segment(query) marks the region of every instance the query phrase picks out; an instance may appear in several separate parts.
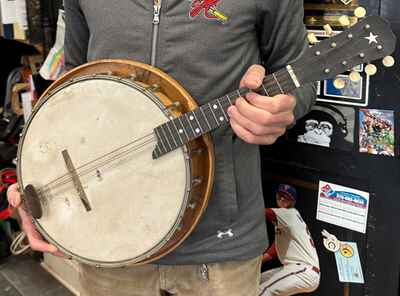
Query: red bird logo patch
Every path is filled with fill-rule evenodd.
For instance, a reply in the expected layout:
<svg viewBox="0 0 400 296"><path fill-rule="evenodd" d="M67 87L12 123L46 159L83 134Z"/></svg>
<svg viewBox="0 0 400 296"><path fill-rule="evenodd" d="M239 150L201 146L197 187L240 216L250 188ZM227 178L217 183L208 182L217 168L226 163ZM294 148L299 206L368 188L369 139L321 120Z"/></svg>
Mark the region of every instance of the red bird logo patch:
<svg viewBox="0 0 400 296"><path fill-rule="evenodd" d="M217 9L217 5L222 0L192 0L191 6L189 14L191 18L195 18L196 17L202 12L204 13L204 17L208 19L221 21L219 22L224 23L228 22L229 18L228 16L227 16Z"/></svg>

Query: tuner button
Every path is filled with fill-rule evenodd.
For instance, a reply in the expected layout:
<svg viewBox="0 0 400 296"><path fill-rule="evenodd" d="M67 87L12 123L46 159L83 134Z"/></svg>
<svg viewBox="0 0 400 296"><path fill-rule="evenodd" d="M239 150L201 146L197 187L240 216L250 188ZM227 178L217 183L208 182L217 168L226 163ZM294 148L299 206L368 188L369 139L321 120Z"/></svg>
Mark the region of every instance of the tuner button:
<svg viewBox="0 0 400 296"><path fill-rule="evenodd" d="M372 76L376 74L377 72L377 67L373 64L368 64L365 68L365 73L370 76Z"/></svg>
<svg viewBox="0 0 400 296"><path fill-rule="evenodd" d="M313 45L318 43L318 40L315 34L313 33L309 33L307 37L308 37L308 40L310 44L314 44Z"/></svg>
<svg viewBox="0 0 400 296"><path fill-rule="evenodd" d="M364 28L367 30L368 30L372 27L368 24L366 24Z"/></svg>
<svg viewBox="0 0 400 296"><path fill-rule="evenodd" d="M378 45L377 48L378 50L382 50L383 48L383 46L382 45Z"/></svg>
<svg viewBox="0 0 400 296"><path fill-rule="evenodd" d="M353 34L350 33L347 35L348 39L352 39L353 38Z"/></svg>
<svg viewBox="0 0 400 296"><path fill-rule="evenodd" d="M359 72L353 71L352 71L349 76L350 80L353 82L359 82L361 80L361 76Z"/></svg>
<svg viewBox="0 0 400 296"><path fill-rule="evenodd" d="M323 27L325 31L326 35L331 36L333 34L333 30L331 26L328 24L324 25Z"/></svg>
<svg viewBox="0 0 400 296"><path fill-rule="evenodd" d="M318 56L322 55L321 54L321 52L320 51L316 51L315 55Z"/></svg>
<svg viewBox="0 0 400 296"><path fill-rule="evenodd" d="M330 70L331 69L327 68L323 71L327 74L331 73L330 72Z"/></svg>
<svg viewBox="0 0 400 296"><path fill-rule="evenodd" d="M338 89L342 89L344 88L346 83L345 82L343 79L339 78L338 78L336 79L335 79L333 83L335 88Z"/></svg>
<svg viewBox="0 0 400 296"><path fill-rule="evenodd" d="M342 64L343 66L347 66L348 64L348 62L347 61L343 61Z"/></svg>
<svg viewBox="0 0 400 296"><path fill-rule="evenodd" d="M395 63L395 59L391 56L386 56L383 60L383 65L386 67L393 67Z"/></svg>
<svg viewBox="0 0 400 296"><path fill-rule="evenodd" d="M338 45L334 42L332 42L331 45L332 48L336 48L337 46Z"/></svg>
<svg viewBox="0 0 400 296"><path fill-rule="evenodd" d="M365 54L364 53L360 53L359 56L361 58L365 58Z"/></svg>
<svg viewBox="0 0 400 296"><path fill-rule="evenodd" d="M344 27L348 27L350 24L350 20L348 16L346 15L344 15L339 18L339 23Z"/></svg>
<svg viewBox="0 0 400 296"><path fill-rule="evenodd" d="M354 15L358 18L364 18L366 16L366 12L367 12L365 8L360 6L361 7L356 8L354 12Z"/></svg>

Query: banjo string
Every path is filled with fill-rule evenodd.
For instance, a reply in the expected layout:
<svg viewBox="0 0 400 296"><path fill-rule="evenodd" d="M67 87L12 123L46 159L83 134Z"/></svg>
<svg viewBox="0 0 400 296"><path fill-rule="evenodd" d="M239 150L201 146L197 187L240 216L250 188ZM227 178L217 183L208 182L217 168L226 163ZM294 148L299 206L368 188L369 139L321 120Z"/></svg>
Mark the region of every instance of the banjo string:
<svg viewBox="0 0 400 296"><path fill-rule="evenodd" d="M103 167L103 168L108 164L117 159L119 159L143 147L152 142L154 141L150 139L147 143L143 143L143 144L139 146L139 145L129 150L127 150L111 158L105 160L101 163L96 163L94 167L88 167L84 170L80 170L78 174L79 177L82 177L90 173L94 172L98 170L98 168ZM43 193L44 192L52 190L50 189L55 189L63 185L73 182L72 177L69 175L64 175L64 178L59 180L59 181L49 186L50 185L45 185L41 187L38 191Z"/></svg>
<svg viewBox="0 0 400 296"><path fill-rule="evenodd" d="M101 167L106 165L127 155L157 140L156 139L153 133L151 133L118 148L112 151L89 162L82 165L76 169L78 176L83 176L89 173L97 170ZM38 191L46 191L52 188L55 188L66 184L72 182L72 177L68 174L64 174L58 178L42 186ZM275 88L279 87L272 77L271 79L266 81L264 85L268 87ZM214 112L210 106L204 104L203 109L207 113ZM145 141L124 151L121 150L141 141ZM275 73L275 77L278 77L284 74L279 71ZM281 85L283 88L289 81L285 80ZM87 167L93 164L95 167Z"/></svg>
<svg viewBox="0 0 400 296"><path fill-rule="evenodd" d="M84 169L88 166L92 164L96 164L96 162L103 161L103 162L107 160L108 159L104 159L109 156L111 157L115 157L115 155L120 155L115 153L120 153L121 150L139 142L143 141L137 145L130 148L128 149L134 149L137 147L141 148L144 145L146 145L156 140L153 133L152 133L145 136L131 142L112 151L95 159L76 168L76 172L78 173ZM60 181L62 181L66 178L70 179L70 174L64 174L58 178L42 186L43 187L48 187L54 184L56 184Z"/></svg>

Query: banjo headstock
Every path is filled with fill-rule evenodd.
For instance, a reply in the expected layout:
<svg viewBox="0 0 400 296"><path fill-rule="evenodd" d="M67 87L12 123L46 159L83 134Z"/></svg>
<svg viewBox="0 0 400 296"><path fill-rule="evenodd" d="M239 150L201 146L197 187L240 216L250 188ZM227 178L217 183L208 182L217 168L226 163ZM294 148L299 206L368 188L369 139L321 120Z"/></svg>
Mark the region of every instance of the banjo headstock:
<svg viewBox="0 0 400 296"><path fill-rule="evenodd" d="M319 42L307 50L305 54L298 60L291 65L301 85L316 81L334 78L338 74L348 71L358 65L368 63L375 60L386 57L394 52L396 43L396 38L389 25L385 20L377 16L372 16L364 19L345 31L335 36Z"/></svg>

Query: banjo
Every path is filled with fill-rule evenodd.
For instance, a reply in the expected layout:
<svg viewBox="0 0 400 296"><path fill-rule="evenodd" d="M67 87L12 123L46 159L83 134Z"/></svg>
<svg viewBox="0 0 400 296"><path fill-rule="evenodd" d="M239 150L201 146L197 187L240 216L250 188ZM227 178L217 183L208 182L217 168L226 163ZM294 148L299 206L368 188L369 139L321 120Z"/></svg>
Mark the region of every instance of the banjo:
<svg viewBox="0 0 400 296"><path fill-rule="evenodd" d="M83 65L68 72L48 88L38 102L25 126L18 148L18 180L26 206L39 232L60 250L78 261L98 267L118 267L148 263L163 257L180 245L196 226L207 205L213 185L214 163L213 145L209 132L229 123L226 109L251 90L242 88L199 107L184 88L168 75L153 67L139 62L120 60L100 60ZM309 49L301 59L281 70L265 77L262 86L254 91L270 96L290 92L306 83L331 78L356 66L391 54L395 47L395 38L387 23L378 17L368 17L341 34L320 42Z"/></svg>

